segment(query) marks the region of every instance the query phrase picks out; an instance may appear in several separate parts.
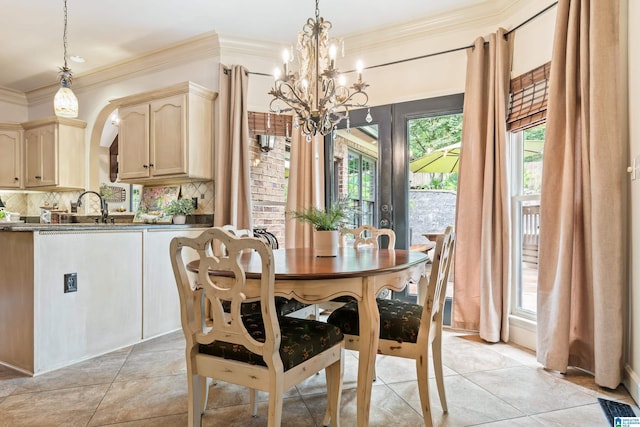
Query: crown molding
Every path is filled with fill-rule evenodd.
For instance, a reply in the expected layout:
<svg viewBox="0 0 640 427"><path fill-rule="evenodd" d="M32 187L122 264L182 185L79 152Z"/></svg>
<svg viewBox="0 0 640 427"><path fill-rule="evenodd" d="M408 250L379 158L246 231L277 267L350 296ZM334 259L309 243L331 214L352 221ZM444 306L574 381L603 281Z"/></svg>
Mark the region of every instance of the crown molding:
<svg viewBox="0 0 640 427"><path fill-rule="evenodd" d="M28 100L25 94L21 92L8 88L0 87L0 102L4 102L16 105L23 107L28 107Z"/></svg>
<svg viewBox="0 0 640 427"><path fill-rule="evenodd" d="M221 55L236 55L249 56L272 60L274 57L272 52L277 52L282 48L283 44L274 42L236 37L219 34L219 42Z"/></svg>
<svg viewBox="0 0 640 427"><path fill-rule="evenodd" d="M215 32L209 32L170 46L166 48L100 68L88 73L74 76L73 87L74 92L80 93L84 90L92 89L126 79L136 75L172 68L177 64L183 64L220 55L218 36ZM58 89L59 84L52 84L27 92L26 97L29 103L37 103L51 98Z"/></svg>
<svg viewBox="0 0 640 427"><path fill-rule="evenodd" d="M478 0L474 4L437 14L425 19L423 18L397 25L381 28L373 32L355 34L345 37L345 41L351 50L357 50L360 54L373 51L392 47L402 43L417 42L430 37L439 36L493 26L498 27L502 26L520 10L533 7L542 3L538 0ZM518 22L506 27L514 27ZM470 38L469 45L474 42Z"/></svg>

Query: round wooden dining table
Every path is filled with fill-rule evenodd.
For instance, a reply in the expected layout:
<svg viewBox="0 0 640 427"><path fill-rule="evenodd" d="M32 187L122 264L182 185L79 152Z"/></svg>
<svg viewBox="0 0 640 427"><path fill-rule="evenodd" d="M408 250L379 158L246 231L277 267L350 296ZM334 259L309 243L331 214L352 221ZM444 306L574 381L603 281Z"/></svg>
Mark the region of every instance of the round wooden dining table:
<svg viewBox="0 0 640 427"><path fill-rule="evenodd" d="M369 422L370 404L375 361L377 351L380 325L376 297L381 290L387 288L400 292L409 282L418 282L425 274L425 268L428 257L425 253L400 250L375 249L363 247L356 249L342 247L337 257L317 257L311 248L279 249L273 251L275 268L274 294L311 304L329 301L339 296L348 295L358 300L360 329L360 349L357 386L357 426L367 426ZM244 290L248 300L259 298L259 281L261 270L260 258L254 253L246 253L240 258L248 280ZM198 268L192 262L189 267L192 271Z"/></svg>

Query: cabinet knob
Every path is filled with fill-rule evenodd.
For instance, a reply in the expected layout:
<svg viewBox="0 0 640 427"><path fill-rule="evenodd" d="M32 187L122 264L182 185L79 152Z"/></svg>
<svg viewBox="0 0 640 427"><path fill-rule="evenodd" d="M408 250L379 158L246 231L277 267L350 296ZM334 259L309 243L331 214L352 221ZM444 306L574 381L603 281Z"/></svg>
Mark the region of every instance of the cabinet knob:
<svg viewBox="0 0 640 427"><path fill-rule="evenodd" d="M14 177L14 181L19 181L19 178L18 177Z"/></svg>
<svg viewBox="0 0 640 427"><path fill-rule="evenodd" d="M155 164L151 163L150 162L149 167L154 167L154 165Z"/></svg>
<svg viewBox="0 0 640 427"><path fill-rule="evenodd" d="M150 166L147 164L143 164L143 168L147 168Z"/></svg>
<svg viewBox="0 0 640 427"><path fill-rule="evenodd" d="M35 179L41 179L41 176L35 176Z"/></svg>

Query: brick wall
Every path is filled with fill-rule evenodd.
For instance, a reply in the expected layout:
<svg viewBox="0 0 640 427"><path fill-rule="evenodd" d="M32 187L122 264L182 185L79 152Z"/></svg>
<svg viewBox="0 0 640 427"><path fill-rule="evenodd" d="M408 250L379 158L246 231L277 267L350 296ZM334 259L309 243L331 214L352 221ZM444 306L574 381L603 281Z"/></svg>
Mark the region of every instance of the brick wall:
<svg viewBox="0 0 640 427"><path fill-rule="evenodd" d="M276 236L280 245L284 247L285 223L286 182L285 175L285 138L281 136L276 137L275 148L265 153L261 151L256 135L251 135L252 139L250 148L252 163L250 177L253 208L253 218L254 228L265 228Z"/></svg>
<svg viewBox="0 0 640 427"><path fill-rule="evenodd" d="M252 209L254 228L265 228L276 236L281 247L284 247L287 181L285 177L285 146L286 142L284 136L276 136L275 148L266 153L261 151L258 141L258 133L263 132L272 132L272 130L266 130L252 127L252 120L250 120L250 136L251 170L250 175L253 209ZM347 193L346 181L348 164L347 159L348 147L345 140L337 138L334 149L334 158L338 182L338 191L339 197L345 197Z"/></svg>

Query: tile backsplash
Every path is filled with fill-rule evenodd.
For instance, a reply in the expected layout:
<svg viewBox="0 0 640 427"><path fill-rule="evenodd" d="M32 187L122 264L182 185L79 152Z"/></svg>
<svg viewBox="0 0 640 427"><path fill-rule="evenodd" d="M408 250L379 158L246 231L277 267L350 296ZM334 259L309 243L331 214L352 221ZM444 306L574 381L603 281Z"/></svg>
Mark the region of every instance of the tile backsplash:
<svg viewBox="0 0 640 427"><path fill-rule="evenodd" d="M7 211L20 213L21 216L39 216L41 207L46 206L53 207L57 206L59 209L70 211L71 202L76 202L78 197L83 192L32 192L4 191L0 190L0 197L4 203ZM198 197L198 207L194 214L213 214L214 203L213 202L213 181L203 181L201 182L192 182L180 184L182 196L187 198ZM85 208L81 208L79 213L92 215L100 213L100 205L98 197L87 195L83 200ZM121 204L113 203L108 203L111 211Z"/></svg>

